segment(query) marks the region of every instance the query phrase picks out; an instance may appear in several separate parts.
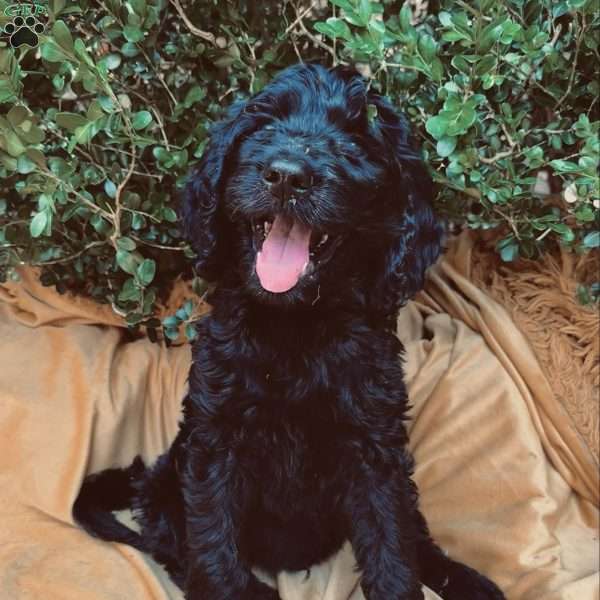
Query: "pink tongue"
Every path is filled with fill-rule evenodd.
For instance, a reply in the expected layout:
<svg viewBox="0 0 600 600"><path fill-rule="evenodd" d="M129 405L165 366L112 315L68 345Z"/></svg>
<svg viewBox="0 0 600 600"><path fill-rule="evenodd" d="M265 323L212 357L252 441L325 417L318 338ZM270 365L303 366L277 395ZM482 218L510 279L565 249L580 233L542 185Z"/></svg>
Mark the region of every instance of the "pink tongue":
<svg viewBox="0 0 600 600"><path fill-rule="evenodd" d="M256 266L256 271L263 288L271 292L278 293L286 292L295 285L309 260L309 248L311 233L310 228L287 216L277 215L257 257Z"/></svg>

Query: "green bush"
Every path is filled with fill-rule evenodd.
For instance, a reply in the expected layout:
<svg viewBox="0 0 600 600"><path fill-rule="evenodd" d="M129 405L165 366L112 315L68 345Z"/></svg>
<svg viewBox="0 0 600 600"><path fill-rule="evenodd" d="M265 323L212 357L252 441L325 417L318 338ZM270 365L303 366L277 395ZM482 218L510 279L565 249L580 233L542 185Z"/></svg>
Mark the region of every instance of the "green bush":
<svg viewBox="0 0 600 600"><path fill-rule="evenodd" d="M97 2L54 0L33 6L45 28L37 48L11 46L8 34L0 37L0 278L15 277L16 264L41 265L43 283L87 295L110 305L134 327L145 325L154 335L160 327L169 339L177 338L177 326L193 320L194 306L189 303L162 323L154 317L155 306L177 274L192 275L190 250L180 237L176 222L177 190L190 166L199 159L206 143L208 127L232 100L258 91L280 69L301 59L334 64L355 64L371 81L372 86L391 97L411 117L439 188L438 207L455 225L504 231L497 246L503 260L535 256L550 243L560 243L580 252L600 246L598 170L598 16L595 0L542 0L408 2L333 0L322 8L319 2L251 2L111 0ZM11 21L11 3L0 0L0 26ZM541 173L547 175L548 195L539 194ZM201 294L205 284L195 278L195 289Z"/></svg>

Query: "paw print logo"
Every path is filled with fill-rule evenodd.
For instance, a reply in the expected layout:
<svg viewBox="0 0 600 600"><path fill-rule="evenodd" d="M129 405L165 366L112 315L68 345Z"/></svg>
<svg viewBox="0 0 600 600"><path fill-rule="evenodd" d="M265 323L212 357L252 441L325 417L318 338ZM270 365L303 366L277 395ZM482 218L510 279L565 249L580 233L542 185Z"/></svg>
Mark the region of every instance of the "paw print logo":
<svg viewBox="0 0 600 600"><path fill-rule="evenodd" d="M4 32L10 36L9 41L11 46L15 48L25 45L34 48L38 45L39 41L38 35L44 33L45 27L35 16L30 15L25 18L17 16L10 22L4 26Z"/></svg>

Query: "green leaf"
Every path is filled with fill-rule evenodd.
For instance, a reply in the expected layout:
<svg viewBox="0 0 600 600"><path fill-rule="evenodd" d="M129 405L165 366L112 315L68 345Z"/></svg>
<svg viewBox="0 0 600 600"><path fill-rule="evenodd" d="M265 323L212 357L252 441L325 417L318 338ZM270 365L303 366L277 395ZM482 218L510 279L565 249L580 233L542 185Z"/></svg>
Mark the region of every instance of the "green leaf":
<svg viewBox="0 0 600 600"><path fill-rule="evenodd" d="M90 218L90 224L94 228L96 232L102 235L106 235L111 229L111 228L107 221L103 219L101 215L97 214L93 214Z"/></svg>
<svg viewBox="0 0 600 600"><path fill-rule="evenodd" d="M208 282L199 277L195 277L192 281L192 289L197 296L201 297L207 292L208 288Z"/></svg>
<svg viewBox="0 0 600 600"><path fill-rule="evenodd" d="M99 101L95 99L90 104L86 112L86 116L88 120L95 121L103 117L104 113L102 105Z"/></svg>
<svg viewBox="0 0 600 600"><path fill-rule="evenodd" d="M134 213L132 216L132 220L131 225L132 229L138 231L145 227L146 225L146 218L142 215L138 213Z"/></svg>
<svg viewBox="0 0 600 600"><path fill-rule="evenodd" d="M576 172L580 171L580 166L577 164L570 161L560 159L556 159L558 160L553 160L549 163L551 167L560 172Z"/></svg>
<svg viewBox="0 0 600 600"><path fill-rule="evenodd" d="M16 128L24 122L30 115L30 113L26 107L21 105L16 105L11 108L7 114L6 117L12 126Z"/></svg>
<svg viewBox="0 0 600 600"><path fill-rule="evenodd" d="M190 341L194 341L198 336L197 331L193 323L188 323L185 327L185 334L188 340Z"/></svg>
<svg viewBox="0 0 600 600"><path fill-rule="evenodd" d="M454 151L456 147L457 143L457 137L444 136L439 139L437 143L436 148L438 154L443 157L447 157L451 155Z"/></svg>
<svg viewBox="0 0 600 600"><path fill-rule="evenodd" d="M26 155L34 164L43 168L46 166L46 159L44 155L41 151L34 148L28 148L26 151Z"/></svg>
<svg viewBox="0 0 600 600"><path fill-rule="evenodd" d="M179 326L180 320L176 317L172 315L168 316L163 319L162 323L165 328L175 328Z"/></svg>
<svg viewBox="0 0 600 600"><path fill-rule="evenodd" d="M399 22L400 28L402 32L407 33L412 27L411 23L412 17L412 11L408 2L406 0L400 11L399 16Z"/></svg>
<svg viewBox="0 0 600 600"><path fill-rule="evenodd" d="M74 134L72 141L72 148L77 143L84 144L88 144L98 132L100 129L98 122L88 122L84 125L76 128Z"/></svg>
<svg viewBox="0 0 600 600"><path fill-rule="evenodd" d="M430 66L431 70L431 79L437 82L441 82L444 76L444 68L443 64L440 59L436 57L432 61Z"/></svg>
<svg viewBox="0 0 600 600"><path fill-rule="evenodd" d="M18 157L17 162L17 171L21 174L28 174L35 171L36 165L33 161L29 159L27 155L23 154Z"/></svg>
<svg viewBox="0 0 600 600"><path fill-rule="evenodd" d="M24 144L16 133L12 131L7 131L0 135L0 149L2 148L6 150L10 156L15 157L15 158L25 153L26 149Z"/></svg>
<svg viewBox="0 0 600 600"><path fill-rule="evenodd" d="M65 86L65 78L57 73L57 74L52 76L52 84L54 87L54 89L60 92Z"/></svg>
<svg viewBox="0 0 600 600"><path fill-rule="evenodd" d="M553 223L548 226L554 231L560 235L562 240L567 243L571 242L575 239L575 235L571 228L567 225L563 223Z"/></svg>
<svg viewBox="0 0 600 600"><path fill-rule="evenodd" d="M447 28L453 27L452 18L451 14L445 11L441 11L438 15L438 18L440 22L444 27L449 27ZM405 4L408 5L408 3Z"/></svg>
<svg viewBox="0 0 600 600"><path fill-rule="evenodd" d="M595 217L594 211L591 206L586 204L580 207L575 211L575 215L578 221L586 223L586 222L590 222L594 221Z"/></svg>
<svg viewBox="0 0 600 600"><path fill-rule="evenodd" d="M492 55L487 55L482 58L475 66L475 75L481 76L491 71L495 68L497 64L496 57Z"/></svg>
<svg viewBox="0 0 600 600"><path fill-rule="evenodd" d="M385 23L383 21L376 18L371 18L368 24L368 30L372 37L378 41L382 40L384 35L385 35L386 31Z"/></svg>
<svg viewBox="0 0 600 600"><path fill-rule="evenodd" d="M71 132L74 132L78 127L82 127L88 123L88 119L80 114L67 112L58 112L55 116L55 120L58 125L66 129Z"/></svg>
<svg viewBox="0 0 600 600"><path fill-rule="evenodd" d="M71 166L63 159L59 157L50 157L48 161L48 165L51 171L59 178L63 178L68 175L71 171Z"/></svg>
<svg viewBox="0 0 600 600"><path fill-rule="evenodd" d="M145 0L128 0L134 12L143 18L146 14L147 5Z"/></svg>
<svg viewBox="0 0 600 600"><path fill-rule="evenodd" d="M498 242L496 247L500 254L501 258L504 262L511 262L515 260L519 257L519 247L515 239L511 237L502 239Z"/></svg>
<svg viewBox="0 0 600 600"><path fill-rule="evenodd" d="M326 23L320 22L315 23L315 29L321 33L333 38L341 38L349 40L352 39L352 34L348 25L343 19L331 17L326 20Z"/></svg>
<svg viewBox="0 0 600 600"><path fill-rule="evenodd" d="M141 298L141 291L136 285L136 281L132 278L128 278L125 282L117 298L120 302L135 301L139 301Z"/></svg>
<svg viewBox="0 0 600 600"><path fill-rule="evenodd" d="M164 331L165 336L169 339L173 341L177 340L179 336L179 332L178 329L172 328L165 328Z"/></svg>
<svg viewBox="0 0 600 600"><path fill-rule="evenodd" d="M73 39L71 33L63 21L57 20L54 24L52 28L52 34L55 39L58 43L64 50L70 54L74 54L74 46Z"/></svg>
<svg viewBox="0 0 600 600"><path fill-rule="evenodd" d="M460 105L452 110L445 110L440 113L441 117L446 119L447 125L445 132L447 135L454 136L465 133L475 121L477 117L476 111L467 103L461 103Z"/></svg>
<svg viewBox="0 0 600 600"><path fill-rule="evenodd" d="M63 10L66 4L66 0L49 0L48 4L51 14L55 17L59 15Z"/></svg>
<svg viewBox="0 0 600 600"><path fill-rule="evenodd" d="M345 10L352 10L353 8L353 4L349 1L351 0L330 0L331 4L333 4Z"/></svg>
<svg viewBox="0 0 600 600"><path fill-rule="evenodd" d="M169 222L174 223L176 222L178 218L175 210L169 207L164 207L162 210L162 214L164 219Z"/></svg>
<svg viewBox="0 0 600 600"><path fill-rule="evenodd" d="M583 242L584 247L589 248L596 248L600 247L600 231L594 231L589 233L584 237Z"/></svg>
<svg viewBox="0 0 600 600"><path fill-rule="evenodd" d="M29 144L36 144L41 143L44 139L45 135L43 131L29 119L27 119L19 126L17 130L18 134L23 141Z"/></svg>
<svg viewBox="0 0 600 600"><path fill-rule="evenodd" d="M143 286L148 286L153 280L155 275L156 269L156 264L154 260L150 259L144 259L142 263L138 266L137 271L137 276L139 280Z"/></svg>
<svg viewBox="0 0 600 600"><path fill-rule="evenodd" d="M423 34L419 36L418 43L418 49L421 56L426 63L429 65L436 56L437 48L437 44L431 36L427 34Z"/></svg>
<svg viewBox="0 0 600 600"><path fill-rule="evenodd" d="M189 299L184 302L183 308L184 312L185 310L186 318L190 318L192 316L194 308L194 302L190 299Z"/></svg>
<svg viewBox="0 0 600 600"><path fill-rule="evenodd" d="M142 110L135 113L132 119L132 124L134 129L139 130L146 128L152 121L152 116L150 112L146 110Z"/></svg>
<svg viewBox="0 0 600 600"><path fill-rule="evenodd" d="M42 58L50 62L67 62L73 58L52 38L48 38L40 47L40 54Z"/></svg>
<svg viewBox="0 0 600 600"><path fill-rule="evenodd" d="M124 36L128 42L134 43L141 42L144 38L144 32L137 26L129 25L123 26L123 32Z"/></svg>
<svg viewBox="0 0 600 600"><path fill-rule="evenodd" d="M186 94L184 101L184 106L187 108L191 107L194 104L204 99L206 95L206 90L197 85L190 88Z"/></svg>
<svg viewBox="0 0 600 600"><path fill-rule="evenodd" d="M483 29L479 38L478 39L479 49L480 55L484 55L491 48L493 44L499 40L504 31L502 25L498 24L497 21L491 23Z"/></svg>
<svg viewBox="0 0 600 600"><path fill-rule="evenodd" d="M463 55L457 55L452 58L451 63L457 70L465 74L470 74L471 68L468 62Z"/></svg>
<svg viewBox="0 0 600 600"><path fill-rule="evenodd" d="M121 52L125 57L130 58L137 56L140 52L139 48L135 44L130 42L126 42L121 48Z"/></svg>
<svg viewBox="0 0 600 600"><path fill-rule="evenodd" d="M126 251L132 251L136 249L136 243L130 237L122 236L116 240L116 244L119 249Z"/></svg>
<svg viewBox="0 0 600 600"><path fill-rule="evenodd" d="M437 140L442 138L446 132L448 128L448 120L443 117L438 115L429 118L426 123L426 129L429 134Z"/></svg>
<svg viewBox="0 0 600 600"><path fill-rule="evenodd" d="M357 5L358 3L358 14L363 23L366 24L368 23L370 18L373 13L373 8L370 0L358 0Z"/></svg>
<svg viewBox="0 0 600 600"><path fill-rule="evenodd" d="M118 265L122 270L131 275L135 274L138 266L141 262L138 256L134 254L124 250L118 249L116 253L116 260Z"/></svg>
<svg viewBox="0 0 600 600"><path fill-rule="evenodd" d="M156 160L162 163L166 163L170 159L170 155L168 151L164 147L160 146L155 146L152 151L152 153Z"/></svg>
<svg viewBox="0 0 600 600"><path fill-rule="evenodd" d="M48 211L44 210L36 213L30 223L29 229L31 237L35 238L40 237L45 230L48 224L49 219L49 215Z"/></svg>
<svg viewBox="0 0 600 600"><path fill-rule="evenodd" d="M112 70L116 70L121 64L122 60L120 54L116 53L110 53L103 58L103 62L105 63L107 69Z"/></svg>

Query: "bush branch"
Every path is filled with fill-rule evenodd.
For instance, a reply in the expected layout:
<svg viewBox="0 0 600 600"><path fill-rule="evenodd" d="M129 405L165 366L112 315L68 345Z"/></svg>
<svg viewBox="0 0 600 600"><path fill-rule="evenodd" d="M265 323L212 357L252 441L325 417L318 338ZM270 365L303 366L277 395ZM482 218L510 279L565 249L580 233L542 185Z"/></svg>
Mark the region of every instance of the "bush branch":
<svg viewBox="0 0 600 600"><path fill-rule="evenodd" d="M211 45L216 46L216 39L215 35L209 32L201 30L192 23L178 0L170 0L170 2L174 7L177 11L182 20L191 34L204 40L211 44Z"/></svg>
<svg viewBox="0 0 600 600"><path fill-rule="evenodd" d="M101 241L95 241L88 244L81 250L73 254L61 258L48 261L43 261L29 263L32 265L35 266L45 266L55 264L61 264L69 262L77 258L86 252L90 249L99 246L104 245L108 242L105 240Z"/></svg>

